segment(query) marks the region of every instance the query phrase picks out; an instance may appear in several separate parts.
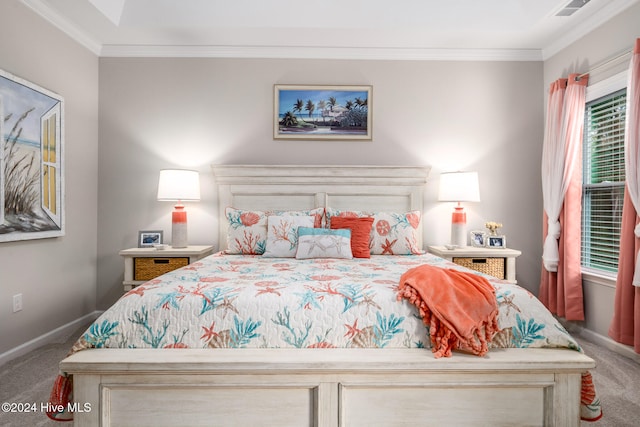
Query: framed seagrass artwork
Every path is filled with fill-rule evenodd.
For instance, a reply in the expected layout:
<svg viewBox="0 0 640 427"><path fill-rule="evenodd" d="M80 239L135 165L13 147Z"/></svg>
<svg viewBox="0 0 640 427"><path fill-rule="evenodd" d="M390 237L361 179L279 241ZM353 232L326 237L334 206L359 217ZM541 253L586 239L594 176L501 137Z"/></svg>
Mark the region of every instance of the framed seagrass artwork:
<svg viewBox="0 0 640 427"><path fill-rule="evenodd" d="M372 140L372 86L331 86L309 85L274 85L274 114L273 121L274 139L311 140Z"/></svg>
<svg viewBox="0 0 640 427"><path fill-rule="evenodd" d="M65 229L64 206L64 101L62 97L37 85L0 70L0 242L55 237L64 235Z"/></svg>

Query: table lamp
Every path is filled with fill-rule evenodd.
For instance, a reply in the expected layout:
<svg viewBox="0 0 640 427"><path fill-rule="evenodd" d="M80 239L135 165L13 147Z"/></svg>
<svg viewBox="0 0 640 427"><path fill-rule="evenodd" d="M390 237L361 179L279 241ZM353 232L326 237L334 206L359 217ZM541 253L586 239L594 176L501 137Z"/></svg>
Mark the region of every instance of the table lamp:
<svg viewBox="0 0 640 427"><path fill-rule="evenodd" d="M460 202L480 202L478 176L477 172L449 172L447 173L442 173L440 177L439 195L438 200L445 202L457 202L452 214L451 235L451 245L458 247L463 247L467 246L466 220L466 213Z"/></svg>
<svg viewBox="0 0 640 427"><path fill-rule="evenodd" d="M188 246L187 231L187 213L184 209L183 201L200 201L200 193L199 172L192 170L165 169L160 171L157 196L157 201L177 201L172 214L172 248L184 248Z"/></svg>

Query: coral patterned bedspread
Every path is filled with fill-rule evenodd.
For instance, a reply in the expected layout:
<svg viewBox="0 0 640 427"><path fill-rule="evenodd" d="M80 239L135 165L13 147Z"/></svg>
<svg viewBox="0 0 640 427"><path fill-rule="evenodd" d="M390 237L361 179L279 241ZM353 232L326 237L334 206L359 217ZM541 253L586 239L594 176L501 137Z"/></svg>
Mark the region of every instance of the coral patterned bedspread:
<svg viewBox="0 0 640 427"><path fill-rule="evenodd" d="M272 258L218 253L141 285L126 294L92 324L73 347L72 352L90 348L322 348L340 347L413 348L430 347L429 334L414 306L397 298L399 279L408 269L425 264L470 271L430 254L399 256L373 256L369 259L312 259ZM495 336L489 347L566 347L580 351L578 344L534 296L519 286L486 276L495 288L499 311L498 322L500 331ZM65 377L62 373L52 393L52 400L63 399ZM67 418L71 414L50 414L50 418ZM592 410L599 412L599 406L591 398Z"/></svg>

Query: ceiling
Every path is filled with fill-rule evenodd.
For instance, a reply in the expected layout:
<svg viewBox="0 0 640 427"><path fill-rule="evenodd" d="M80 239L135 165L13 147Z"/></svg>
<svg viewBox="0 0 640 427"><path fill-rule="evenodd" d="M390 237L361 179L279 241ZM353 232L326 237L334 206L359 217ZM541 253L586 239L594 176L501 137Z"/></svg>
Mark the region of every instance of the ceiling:
<svg viewBox="0 0 640 427"><path fill-rule="evenodd" d="M388 59L517 60L544 60L640 0L393 0L200 0L20 0L99 56L112 57L219 57L288 58ZM568 17L556 15L572 12Z"/></svg>

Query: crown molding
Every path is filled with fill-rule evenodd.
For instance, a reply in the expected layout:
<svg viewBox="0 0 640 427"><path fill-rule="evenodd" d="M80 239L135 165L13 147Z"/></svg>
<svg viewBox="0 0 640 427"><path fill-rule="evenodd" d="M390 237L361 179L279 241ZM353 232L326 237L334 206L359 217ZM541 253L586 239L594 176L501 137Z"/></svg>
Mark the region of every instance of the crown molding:
<svg viewBox="0 0 640 427"><path fill-rule="evenodd" d="M332 47L264 46L195 46L173 45L104 45L79 29L65 18L53 10L40 0L19 0L46 20L99 57L161 57L184 58L191 57L208 58L258 58L281 59L333 59L356 60L423 60L446 61L542 61L542 52L538 49L442 49L420 48Z"/></svg>
<svg viewBox="0 0 640 427"><path fill-rule="evenodd" d="M603 8L582 24L577 26L542 49L449 49L415 48L349 47L324 47L272 46L194 46L172 45L103 45L49 7L41 0L19 0L25 5L80 44L99 57L172 57L176 58L197 57L224 58L338 59L367 60L422 60L445 61L545 61L612 18L638 2L638 0L610 0Z"/></svg>
<svg viewBox="0 0 640 427"><path fill-rule="evenodd" d="M224 58L304 59L376 60L423 60L446 61L542 61L542 55L540 49L438 49L400 48L326 47L270 46L158 46L104 45L99 56L106 57L199 57Z"/></svg>

